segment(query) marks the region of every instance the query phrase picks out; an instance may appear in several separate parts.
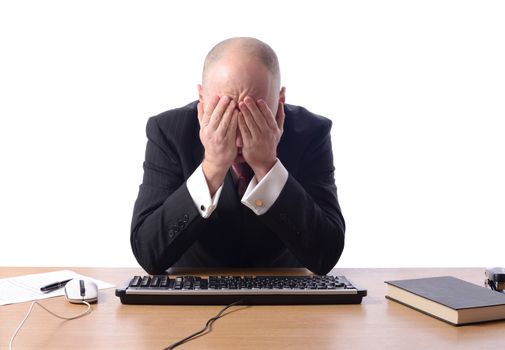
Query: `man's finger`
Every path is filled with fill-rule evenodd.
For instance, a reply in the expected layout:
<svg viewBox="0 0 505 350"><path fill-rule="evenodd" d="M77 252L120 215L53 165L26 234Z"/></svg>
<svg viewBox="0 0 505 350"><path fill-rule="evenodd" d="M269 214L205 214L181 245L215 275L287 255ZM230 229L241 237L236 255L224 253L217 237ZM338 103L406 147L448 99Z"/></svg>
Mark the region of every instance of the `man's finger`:
<svg viewBox="0 0 505 350"><path fill-rule="evenodd" d="M250 137L258 137L260 133L260 131L257 124L256 123L251 111L244 101L240 103L239 107L242 113L243 119L250 135L252 136Z"/></svg>
<svg viewBox="0 0 505 350"><path fill-rule="evenodd" d="M277 128L277 124L272 112L264 100L260 99L257 103L260 110L264 116L266 123L270 129L272 129Z"/></svg>
<svg viewBox="0 0 505 350"><path fill-rule="evenodd" d="M210 120L210 118L219 101L219 97L217 96L213 96L207 104L204 104L203 109L202 124L204 125L208 125Z"/></svg>
<svg viewBox="0 0 505 350"><path fill-rule="evenodd" d="M252 138L251 132L250 131L246 123L244 114L242 112L238 114L238 125L242 140L244 144L248 144L250 139Z"/></svg>
<svg viewBox="0 0 505 350"><path fill-rule="evenodd" d="M237 132L238 122L238 116L240 112L236 109L234 109L232 117L229 125L227 129L226 137L234 141L235 141Z"/></svg>
<svg viewBox="0 0 505 350"><path fill-rule="evenodd" d="M258 107L256 101L250 97L245 97L244 101L251 112L253 118L257 126L259 133L261 133L267 126L267 124L265 120L265 117Z"/></svg>
<svg viewBox="0 0 505 350"><path fill-rule="evenodd" d="M276 118L277 125L279 129L279 130L283 131L283 126L285 118L284 105L284 103L280 102L279 101L278 108Z"/></svg>
<svg viewBox="0 0 505 350"><path fill-rule="evenodd" d="M217 128L217 132L224 136L228 133L227 132L228 128L234 113L236 112L236 108L235 110L236 105L235 101L232 100L228 105L225 111Z"/></svg>
<svg viewBox="0 0 505 350"><path fill-rule="evenodd" d="M220 122L222 117L226 110L231 100L228 96L222 96L214 109L210 117L209 123L209 127L210 127L214 130L216 130Z"/></svg>

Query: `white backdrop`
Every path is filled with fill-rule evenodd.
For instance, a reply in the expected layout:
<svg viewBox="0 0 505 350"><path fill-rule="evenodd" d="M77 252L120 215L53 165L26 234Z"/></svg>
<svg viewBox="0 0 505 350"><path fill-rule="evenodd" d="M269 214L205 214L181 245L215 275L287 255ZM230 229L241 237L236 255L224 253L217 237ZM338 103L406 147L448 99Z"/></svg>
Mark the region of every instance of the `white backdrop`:
<svg viewBox="0 0 505 350"><path fill-rule="evenodd" d="M134 200L141 180L147 118L195 99L205 53L217 42L230 36L255 36L269 43L279 55L288 103L302 105L333 120L333 145L339 198L347 224L346 245L339 267L428 266L474 266L505 265L503 252L505 228L505 125L505 4L501 1L310 1L244 1L206 1L4 1L0 3L0 266L137 266L129 245L129 228Z"/></svg>

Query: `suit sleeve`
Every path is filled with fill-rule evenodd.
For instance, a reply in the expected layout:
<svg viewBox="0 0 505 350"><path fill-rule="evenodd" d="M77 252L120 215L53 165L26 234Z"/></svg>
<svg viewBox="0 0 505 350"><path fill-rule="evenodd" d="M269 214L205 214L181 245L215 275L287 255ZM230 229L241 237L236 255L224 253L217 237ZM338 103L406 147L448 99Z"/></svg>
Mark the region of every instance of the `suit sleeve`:
<svg viewBox="0 0 505 350"><path fill-rule="evenodd" d="M140 186L138 195L134 208L130 239L133 252L140 265L150 274L157 274L162 273L177 261L198 237L206 222L201 216L194 204L189 192L183 175L178 153L176 148L159 128L156 117L152 117L147 123L146 132L148 138L145 157L143 182Z"/></svg>
<svg viewBox="0 0 505 350"><path fill-rule="evenodd" d="M290 174L287 181L278 198L269 210L259 217L284 243L301 264L317 274L326 274L334 267L341 255L344 247L345 229L345 223L338 202L334 176L333 158L330 131L331 127L331 121L329 127L322 130L315 135L301 160L300 171L297 175L296 179Z"/></svg>

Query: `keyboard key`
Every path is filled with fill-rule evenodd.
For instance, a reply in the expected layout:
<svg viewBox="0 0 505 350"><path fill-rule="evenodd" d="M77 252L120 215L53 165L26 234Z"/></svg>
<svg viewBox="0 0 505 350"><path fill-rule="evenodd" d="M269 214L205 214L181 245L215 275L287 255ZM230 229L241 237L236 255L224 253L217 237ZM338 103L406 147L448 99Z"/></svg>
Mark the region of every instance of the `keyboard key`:
<svg viewBox="0 0 505 350"><path fill-rule="evenodd" d="M169 282L170 281L168 276L166 275L164 275L160 277L160 282L159 286L163 288L168 288Z"/></svg>
<svg viewBox="0 0 505 350"><path fill-rule="evenodd" d="M142 288L148 287L150 284L150 277L148 276L144 276L141 281L140 286Z"/></svg>
<svg viewBox="0 0 505 350"><path fill-rule="evenodd" d="M139 286L141 281L141 277L139 276L134 276L134 277L131 281L129 285L131 287L137 287Z"/></svg>
<svg viewBox="0 0 505 350"><path fill-rule="evenodd" d="M153 276L150 283L150 287L158 287L160 283L160 277L158 276Z"/></svg>
<svg viewBox="0 0 505 350"><path fill-rule="evenodd" d="M174 284L174 289L178 290L182 289L183 285L183 281L182 277L176 277Z"/></svg>

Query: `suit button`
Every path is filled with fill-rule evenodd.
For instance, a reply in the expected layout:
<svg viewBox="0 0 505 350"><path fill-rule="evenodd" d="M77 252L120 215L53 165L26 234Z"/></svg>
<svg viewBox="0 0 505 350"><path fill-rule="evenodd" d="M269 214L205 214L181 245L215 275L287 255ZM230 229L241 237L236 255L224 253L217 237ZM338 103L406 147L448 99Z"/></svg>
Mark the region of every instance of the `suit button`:
<svg viewBox="0 0 505 350"><path fill-rule="evenodd" d="M189 216L186 214L184 214L183 218L183 222L186 223L189 221Z"/></svg>
<svg viewBox="0 0 505 350"><path fill-rule="evenodd" d="M173 231L174 231L175 235L176 234L180 232L180 229L177 227L175 227Z"/></svg>
<svg viewBox="0 0 505 350"><path fill-rule="evenodd" d="M173 238L174 234L174 232L171 228L168 232L168 236L171 238Z"/></svg>
<svg viewBox="0 0 505 350"><path fill-rule="evenodd" d="M181 220L179 220L178 223L178 227L181 228L185 226L185 223Z"/></svg>

